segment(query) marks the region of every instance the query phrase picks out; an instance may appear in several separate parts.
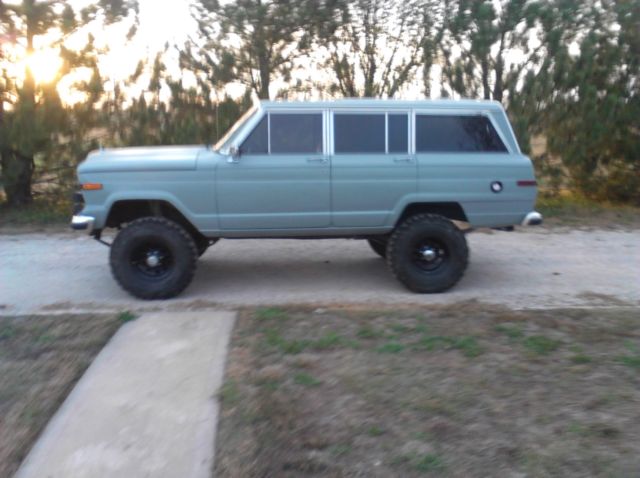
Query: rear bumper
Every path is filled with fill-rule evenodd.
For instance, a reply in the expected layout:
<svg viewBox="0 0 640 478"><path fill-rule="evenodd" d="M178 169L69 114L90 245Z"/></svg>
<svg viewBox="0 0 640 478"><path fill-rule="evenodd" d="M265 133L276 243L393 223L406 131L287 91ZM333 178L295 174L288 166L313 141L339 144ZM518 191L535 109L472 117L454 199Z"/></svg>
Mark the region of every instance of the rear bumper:
<svg viewBox="0 0 640 478"><path fill-rule="evenodd" d="M543 216L539 213L535 211L533 211L528 213L522 221L521 225L524 226L532 226L541 225L543 222Z"/></svg>
<svg viewBox="0 0 640 478"><path fill-rule="evenodd" d="M74 230L83 230L88 232L88 233L92 232L95 220L95 218L91 216L78 215L74 215L71 222L70 227Z"/></svg>

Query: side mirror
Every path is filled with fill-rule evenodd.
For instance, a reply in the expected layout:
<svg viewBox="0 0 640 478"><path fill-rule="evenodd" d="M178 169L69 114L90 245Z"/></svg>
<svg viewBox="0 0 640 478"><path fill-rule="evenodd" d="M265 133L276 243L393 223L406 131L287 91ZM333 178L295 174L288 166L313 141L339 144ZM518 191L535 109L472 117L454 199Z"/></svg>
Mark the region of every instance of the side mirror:
<svg viewBox="0 0 640 478"><path fill-rule="evenodd" d="M240 155L240 149L234 146L229 147L229 153L230 157L228 160L229 163L236 163L239 161Z"/></svg>

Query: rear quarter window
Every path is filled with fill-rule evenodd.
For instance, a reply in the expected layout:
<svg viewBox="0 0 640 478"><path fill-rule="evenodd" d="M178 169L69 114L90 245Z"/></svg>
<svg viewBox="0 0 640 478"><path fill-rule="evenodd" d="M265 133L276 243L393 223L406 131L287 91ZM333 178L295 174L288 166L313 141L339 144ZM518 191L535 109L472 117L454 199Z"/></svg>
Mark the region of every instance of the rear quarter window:
<svg viewBox="0 0 640 478"><path fill-rule="evenodd" d="M416 151L420 153L441 152L508 152L506 147L499 136L490 120L485 116L479 115L418 115L416 117Z"/></svg>

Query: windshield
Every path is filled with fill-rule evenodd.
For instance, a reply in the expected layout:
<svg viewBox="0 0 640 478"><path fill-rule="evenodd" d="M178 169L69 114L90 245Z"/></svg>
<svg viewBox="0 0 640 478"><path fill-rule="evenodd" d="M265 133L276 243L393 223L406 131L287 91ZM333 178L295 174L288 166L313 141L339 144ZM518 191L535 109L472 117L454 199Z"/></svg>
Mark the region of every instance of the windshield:
<svg viewBox="0 0 640 478"><path fill-rule="evenodd" d="M243 128L240 128L247 123L255 114L258 110L257 106L252 106L248 111L239 118L236 122L218 142L214 145L214 150L219 151L223 149L227 149L231 144L239 131Z"/></svg>

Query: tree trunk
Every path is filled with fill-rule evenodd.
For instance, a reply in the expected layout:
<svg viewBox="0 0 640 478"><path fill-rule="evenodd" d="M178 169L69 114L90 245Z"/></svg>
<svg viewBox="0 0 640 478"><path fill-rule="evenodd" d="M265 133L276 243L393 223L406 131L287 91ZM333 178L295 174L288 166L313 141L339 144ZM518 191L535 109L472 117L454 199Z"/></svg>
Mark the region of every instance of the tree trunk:
<svg viewBox="0 0 640 478"><path fill-rule="evenodd" d="M489 83L489 64L488 60L485 56L481 62L482 80L484 99L489 100L491 99L491 91Z"/></svg>
<svg viewBox="0 0 640 478"><path fill-rule="evenodd" d="M22 206L31 203L33 199L31 190L33 170L33 158L23 156L16 152L5 149L2 153L2 160L1 158L4 188L8 205L11 206Z"/></svg>

